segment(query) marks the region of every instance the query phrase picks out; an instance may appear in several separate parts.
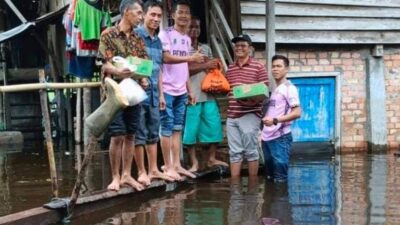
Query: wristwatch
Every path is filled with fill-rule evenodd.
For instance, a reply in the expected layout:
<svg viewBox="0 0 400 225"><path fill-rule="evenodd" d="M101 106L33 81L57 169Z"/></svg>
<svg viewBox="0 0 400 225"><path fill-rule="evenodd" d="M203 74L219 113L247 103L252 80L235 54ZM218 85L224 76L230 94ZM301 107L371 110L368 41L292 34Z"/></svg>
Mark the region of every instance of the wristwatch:
<svg viewBox="0 0 400 225"><path fill-rule="evenodd" d="M273 118L273 124L275 125L279 124L277 123L279 122L277 118Z"/></svg>

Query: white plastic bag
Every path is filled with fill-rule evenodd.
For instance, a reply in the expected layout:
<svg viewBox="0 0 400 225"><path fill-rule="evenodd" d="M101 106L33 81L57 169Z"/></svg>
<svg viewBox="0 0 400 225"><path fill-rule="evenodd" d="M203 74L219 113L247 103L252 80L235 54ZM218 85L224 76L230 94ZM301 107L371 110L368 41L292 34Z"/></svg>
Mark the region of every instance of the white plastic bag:
<svg viewBox="0 0 400 225"><path fill-rule="evenodd" d="M132 79L130 78L124 78L119 84L120 87L122 92L127 98L130 106L136 105L143 101L148 97L147 95L140 85Z"/></svg>
<svg viewBox="0 0 400 225"><path fill-rule="evenodd" d="M135 72L137 70L137 66L133 64L130 64L128 60L122 57L118 56L114 56L112 59L114 65L119 68L126 68L133 72Z"/></svg>

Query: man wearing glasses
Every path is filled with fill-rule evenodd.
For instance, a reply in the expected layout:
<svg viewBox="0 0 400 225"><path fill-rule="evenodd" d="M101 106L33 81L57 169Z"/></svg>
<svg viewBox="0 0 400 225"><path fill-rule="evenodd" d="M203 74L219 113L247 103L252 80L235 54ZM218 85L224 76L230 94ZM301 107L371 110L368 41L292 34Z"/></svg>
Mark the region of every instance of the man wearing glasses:
<svg viewBox="0 0 400 225"><path fill-rule="evenodd" d="M257 176L259 161L258 144L258 138L259 130L262 114L261 110L263 99L257 98L252 98L241 100L234 99L231 91L228 96L229 98L226 127L229 148L231 177L236 177L240 176L241 165L244 159L248 161L248 170L249 176ZM254 60L250 55L252 42L249 36L244 34L236 37L232 39L234 46L235 61L227 70L226 76L232 88L239 85L263 82L268 86L268 76L264 65Z"/></svg>

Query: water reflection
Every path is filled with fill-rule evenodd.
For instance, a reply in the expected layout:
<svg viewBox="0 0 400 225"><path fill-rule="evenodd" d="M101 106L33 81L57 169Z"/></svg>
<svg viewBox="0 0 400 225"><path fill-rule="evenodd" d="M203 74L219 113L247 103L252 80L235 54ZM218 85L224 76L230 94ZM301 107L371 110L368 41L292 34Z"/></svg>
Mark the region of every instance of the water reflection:
<svg viewBox="0 0 400 225"><path fill-rule="evenodd" d="M329 155L315 155L311 158L303 156L292 159L289 171L289 179L287 184L276 184L264 181L263 177L234 179L199 180L175 192L164 192L164 190L134 195L126 204L113 206L104 211L88 214L81 218L74 219L73 224L113 224L117 225L128 224L149 225L158 224L183 224L192 225L209 224L213 225L260 224L263 217L271 221L278 221L282 224L400 224L400 159L392 154L369 155L357 153L340 155L333 158ZM14 147L9 149L0 149L0 216L39 206L49 201L51 191L47 155L44 148L34 151ZM61 196L68 196L74 183L77 165L83 155L81 148L72 145L70 149L58 150L56 154L57 169ZM104 189L110 180L107 152L97 152L87 173L85 195L95 190Z"/></svg>
<svg viewBox="0 0 400 225"><path fill-rule="evenodd" d="M336 208L335 172L334 167L334 163L328 159L324 160L312 161L298 161L291 166L289 173L288 185L289 189L289 200L291 207L291 218L293 224L327 224L331 225L336 224L335 212Z"/></svg>
<svg viewBox="0 0 400 225"><path fill-rule="evenodd" d="M189 188L178 192L174 194L166 194L167 196L160 198L153 199L147 202L141 204L137 211L131 212L120 212L115 215L100 222L95 224L100 225L128 225L144 224L148 225L169 224L173 225L176 224L184 224L185 219L185 215L184 204L185 200L190 198L195 195L196 190L192 188Z"/></svg>
<svg viewBox="0 0 400 225"><path fill-rule="evenodd" d="M263 196L263 187L260 187L258 180L258 177L248 177L247 179L233 178L231 180L231 185L229 207L228 214L227 216L229 225L242 225L240 224L253 225L260 224L260 220L262 208L262 205L264 201Z"/></svg>
<svg viewBox="0 0 400 225"><path fill-rule="evenodd" d="M201 225L205 224L216 225L222 225L226 224L233 225L239 224L254 225L259 225L262 212L264 184L259 182L260 177L245 178L239 179L226 179L215 181L199 182L191 187L175 193L169 194L165 197L151 200L140 205L139 210L132 212L121 212L96 224L101 225L111 224L116 225L134 224L135 225L159 225L157 224L179 225L183 224L190 225Z"/></svg>
<svg viewBox="0 0 400 225"><path fill-rule="evenodd" d="M343 155L341 158L340 183L339 188L341 195L338 205L340 206L339 216L343 224L400 224L400 208L399 204L400 200L400 160L391 153L379 155L351 154Z"/></svg>

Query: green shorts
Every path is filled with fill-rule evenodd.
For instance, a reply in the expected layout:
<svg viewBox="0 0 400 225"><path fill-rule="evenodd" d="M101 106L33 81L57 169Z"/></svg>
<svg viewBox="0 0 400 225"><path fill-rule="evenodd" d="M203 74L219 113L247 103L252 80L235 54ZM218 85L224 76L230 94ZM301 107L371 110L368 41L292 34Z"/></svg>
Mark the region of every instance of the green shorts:
<svg viewBox="0 0 400 225"><path fill-rule="evenodd" d="M183 145L192 145L198 142L203 143L218 143L223 140L222 127L220 115L218 106L215 100L209 100L211 101L201 102L187 107L183 138Z"/></svg>

